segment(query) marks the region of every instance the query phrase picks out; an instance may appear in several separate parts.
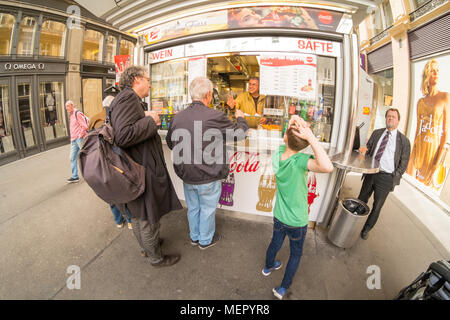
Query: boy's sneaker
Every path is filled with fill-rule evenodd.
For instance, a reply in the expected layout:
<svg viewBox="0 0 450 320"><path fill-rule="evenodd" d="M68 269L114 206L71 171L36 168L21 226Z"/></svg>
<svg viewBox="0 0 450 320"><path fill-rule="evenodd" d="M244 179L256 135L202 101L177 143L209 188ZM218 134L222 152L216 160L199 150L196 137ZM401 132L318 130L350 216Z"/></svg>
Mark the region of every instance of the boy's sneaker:
<svg viewBox="0 0 450 320"><path fill-rule="evenodd" d="M203 250L204 250L213 246L222 238L219 234L215 234L213 237L213 238L210 244L206 245L203 245L199 244L200 249Z"/></svg>
<svg viewBox="0 0 450 320"><path fill-rule="evenodd" d="M131 223L127 223L128 229L132 230L133 228L132 229L132 224Z"/></svg>
<svg viewBox="0 0 450 320"><path fill-rule="evenodd" d="M275 287L277 288L273 288L272 291L275 297L276 297L281 300L282 300L286 293L286 289L282 287Z"/></svg>
<svg viewBox="0 0 450 320"><path fill-rule="evenodd" d="M116 225L118 229L119 228L123 228L124 226L124 222L121 223Z"/></svg>
<svg viewBox="0 0 450 320"><path fill-rule="evenodd" d="M275 261L274 266L271 268L266 268L266 267L262 270L262 274L265 276L271 275L272 271L280 269L282 267L282 263L279 261Z"/></svg>
<svg viewBox="0 0 450 320"><path fill-rule="evenodd" d="M199 244L199 240L195 240L195 241L191 239L190 239L192 247L193 246L197 246Z"/></svg>
<svg viewBox="0 0 450 320"><path fill-rule="evenodd" d="M74 183L79 182L79 178L74 178L70 177L72 178L66 180L68 184L69 183Z"/></svg>

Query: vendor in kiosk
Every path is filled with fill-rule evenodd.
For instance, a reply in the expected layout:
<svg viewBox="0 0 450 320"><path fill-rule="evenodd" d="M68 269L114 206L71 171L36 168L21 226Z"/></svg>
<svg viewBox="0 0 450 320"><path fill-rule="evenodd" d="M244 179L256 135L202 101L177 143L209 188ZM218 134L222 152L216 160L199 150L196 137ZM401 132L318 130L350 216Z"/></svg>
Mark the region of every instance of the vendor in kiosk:
<svg viewBox="0 0 450 320"><path fill-rule="evenodd" d="M232 109L240 110L246 114L252 116L256 114L263 115L263 110L265 106L266 101L266 97L264 95L260 95L259 90L259 77L251 77L249 81L248 91L243 93L239 94L236 100L231 96L228 98L227 105ZM266 119L262 117L260 121L261 124L265 123Z"/></svg>

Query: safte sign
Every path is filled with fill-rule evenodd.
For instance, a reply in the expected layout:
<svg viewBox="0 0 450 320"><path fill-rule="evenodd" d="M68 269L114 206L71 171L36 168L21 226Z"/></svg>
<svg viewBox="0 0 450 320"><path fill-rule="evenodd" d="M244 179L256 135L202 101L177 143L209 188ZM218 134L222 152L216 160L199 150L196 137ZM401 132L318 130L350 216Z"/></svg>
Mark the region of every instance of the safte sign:
<svg viewBox="0 0 450 320"><path fill-rule="evenodd" d="M150 55L150 63L155 63L170 60L184 57L185 53L185 49L184 45L179 46L173 47L151 52Z"/></svg>
<svg viewBox="0 0 450 320"><path fill-rule="evenodd" d="M321 40L313 39L297 39L297 48L300 52L305 53L311 53L323 55L340 56L340 44L336 42L325 41Z"/></svg>

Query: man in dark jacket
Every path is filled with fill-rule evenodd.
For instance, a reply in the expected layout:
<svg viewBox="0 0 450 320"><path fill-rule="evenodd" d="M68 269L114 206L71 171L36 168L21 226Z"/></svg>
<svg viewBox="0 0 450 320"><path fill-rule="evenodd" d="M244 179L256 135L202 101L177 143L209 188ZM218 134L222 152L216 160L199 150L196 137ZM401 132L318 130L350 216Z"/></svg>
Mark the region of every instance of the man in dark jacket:
<svg viewBox="0 0 450 320"><path fill-rule="evenodd" d="M225 140L232 142L236 139L244 139L248 129L248 125L241 110L236 111L237 124L233 123L223 112L206 107L211 103L213 92L213 86L210 80L202 76L193 80L189 87L192 103L188 108L178 113L171 122L166 139L168 147L173 150L174 171L184 181L184 190L188 211L191 245L199 245L200 249L205 249L214 245L222 237L215 233L215 213L221 192L221 180L227 177L229 172L228 155L227 157Z"/></svg>
<svg viewBox="0 0 450 320"><path fill-rule="evenodd" d="M374 193L374 200L373 207L366 223L361 233L361 238L368 239L368 232L373 228L377 221L382 207L389 193L394 190L394 187L400 183L401 178L407 167L410 156L410 143L407 137L397 130L400 119L399 110L392 108L385 113L386 123L386 128L378 129L373 132L367 143L367 149L366 154L374 158L374 160L379 167L379 172L375 174L368 174L364 175L364 179L358 199L367 203L372 193Z"/></svg>
<svg viewBox="0 0 450 320"><path fill-rule="evenodd" d="M122 73L119 84L121 91L111 103L111 124L114 130L114 137L115 143L126 151L134 161L144 166L146 170L146 189L141 196L127 204L133 220L133 231L140 245L145 252L153 266L160 267L173 265L180 259L180 255L163 255L159 238L160 218L168 212L182 208L171 181L167 170L162 148L161 139L157 132L157 126L159 118L156 112L144 111L141 104L141 99L149 95L150 81L146 68L139 66L131 66Z"/></svg>

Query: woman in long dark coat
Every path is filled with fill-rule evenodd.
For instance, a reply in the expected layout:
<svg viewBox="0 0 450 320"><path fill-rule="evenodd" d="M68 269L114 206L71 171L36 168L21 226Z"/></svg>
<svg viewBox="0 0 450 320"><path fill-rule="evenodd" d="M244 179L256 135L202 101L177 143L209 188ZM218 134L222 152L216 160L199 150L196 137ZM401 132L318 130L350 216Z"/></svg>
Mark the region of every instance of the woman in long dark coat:
<svg viewBox="0 0 450 320"><path fill-rule="evenodd" d="M149 258L152 266L168 266L178 262L180 255L162 255L159 236L160 218L171 211L183 208L177 196L167 170L162 147L161 139L157 132L158 115L151 111L144 111L141 104L141 99L149 95L150 81L146 68L139 66L131 66L124 71L119 84L121 91L111 103L111 124L114 130L114 137L115 143L126 151L132 159L146 168L146 189L140 197L127 204L132 217L133 231L139 243Z"/></svg>

